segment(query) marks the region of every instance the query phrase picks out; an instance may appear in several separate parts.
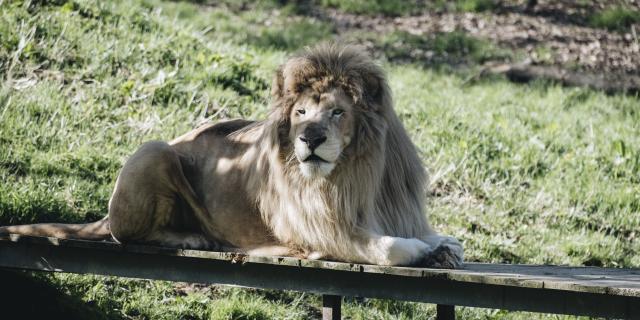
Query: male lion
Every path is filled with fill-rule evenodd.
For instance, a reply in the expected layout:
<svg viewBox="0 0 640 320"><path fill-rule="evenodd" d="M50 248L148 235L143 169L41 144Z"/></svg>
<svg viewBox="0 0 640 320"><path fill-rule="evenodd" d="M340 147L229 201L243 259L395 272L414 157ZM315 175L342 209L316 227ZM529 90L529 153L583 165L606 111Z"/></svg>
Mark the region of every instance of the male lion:
<svg viewBox="0 0 640 320"><path fill-rule="evenodd" d="M322 258L359 263L445 267L458 267L463 261L462 245L454 238L438 235L430 226L424 212L425 183L427 178L415 149L393 109L390 90L382 70L358 47L323 44L305 50L291 58L277 70L272 89L272 110L268 119L261 121L234 120L204 125L168 143L156 141L146 143L130 157L119 174L109 205L108 217L95 223L81 225L43 224L0 228L0 232L67 238L102 239L111 237L122 243L138 242L197 249L233 250L260 255L293 255L316 259Z"/></svg>

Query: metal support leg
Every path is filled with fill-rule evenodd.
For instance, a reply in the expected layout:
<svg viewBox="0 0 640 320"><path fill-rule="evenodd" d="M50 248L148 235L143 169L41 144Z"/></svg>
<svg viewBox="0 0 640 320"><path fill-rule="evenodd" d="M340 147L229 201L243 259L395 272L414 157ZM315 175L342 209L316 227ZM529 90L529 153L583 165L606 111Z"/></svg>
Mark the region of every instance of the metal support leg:
<svg viewBox="0 0 640 320"><path fill-rule="evenodd" d="M436 319L439 320L455 320L455 306L449 305L442 305L438 304L437 307L437 312Z"/></svg>
<svg viewBox="0 0 640 320"><path fill-rule="evenodd" d="M323 303L322 314L322 320L337 320L341 319L341 296L331 295L323 295L322 298Z"/></svg>

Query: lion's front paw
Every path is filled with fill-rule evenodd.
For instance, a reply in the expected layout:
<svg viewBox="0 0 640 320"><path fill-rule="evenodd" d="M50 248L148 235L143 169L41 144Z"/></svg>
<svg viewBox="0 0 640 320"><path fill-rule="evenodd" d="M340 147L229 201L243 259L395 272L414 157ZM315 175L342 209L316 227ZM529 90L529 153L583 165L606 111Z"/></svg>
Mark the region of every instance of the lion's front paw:
<svg viewBox="0 0 640 320"><path fill-rule="evenodd" d="M181 241L180 248L184 249L199 250L217 251L221 248L218 244L208 239L203 235L197 234L191 234L184 237Z"/></svg>
<svg viewBox="0 0 640 320"><path fill-rule="evenodd" d="M385 236L381 238L382 249L383 254L380 254L380 258L376 262L376 264L402 266L413 265L422 256L422 252L428 251L430 249L429 245L417 239L413 238L409 239Z"/></svg>
<svg viewBox="0 0 640 320"><path fill-rule="evenodd" d="M439 245L433 250L427 253L420 262L419 265L423 267L436 268L445 268L452 269L460 267L463 263L463 248L459 241L450 237L443 237Z"/></svg>

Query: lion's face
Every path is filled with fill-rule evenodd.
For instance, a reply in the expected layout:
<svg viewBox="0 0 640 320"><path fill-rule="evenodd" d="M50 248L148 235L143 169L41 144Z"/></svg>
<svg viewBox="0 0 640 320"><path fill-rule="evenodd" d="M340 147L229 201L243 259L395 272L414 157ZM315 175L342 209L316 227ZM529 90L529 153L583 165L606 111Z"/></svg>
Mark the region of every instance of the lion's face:
<svg viewBox="0 0 640 320"><path fill-rule="evenodd" d="M295 155L302 173L307 178L326 177L335 168L344 150L352 140L354 124L354 104L350 97L340 88L332 88L322 93L315 93L310 89L301 96L291 110L289 139L293 142Z"/></svg>

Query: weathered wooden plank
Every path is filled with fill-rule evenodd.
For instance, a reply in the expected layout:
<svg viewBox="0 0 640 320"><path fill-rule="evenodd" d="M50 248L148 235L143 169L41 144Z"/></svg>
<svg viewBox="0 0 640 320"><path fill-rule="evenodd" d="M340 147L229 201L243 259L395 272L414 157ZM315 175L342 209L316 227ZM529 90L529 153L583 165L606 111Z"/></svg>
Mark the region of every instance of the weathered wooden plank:
<svg viewBox="0 0 640 320"><path fill-rule="evenodd" d="M311 261L287 258L269 258L251 257L230 253L205 252L143 246L123 246L111 243L98 243L73 240L12 238L0 242L0 266L33 270L84 273L179 281L236 285L263 288L303 291L322 294L371 297L454 305L608 317L640 319L640 298L636 294L638 270L626 270L591 268L517 266L502 266L507 272L500 272L501 265L472 264L463 270L445 270L410 268L393 268L331 262ZM546 284L551 280L557 282L564 277L569 282L581 280L580 286L567 286L567 290L550 289ZM615 288L605 294L585 290L581 291L591 281L602 281L604 277L607 285L594 288ZM503 277L509 281L495 280Z"/></svg>
<svg viewBox="0 0 640 320"><path fill-rule="evenodd" d="M114 251L179 256L218 260L231 261L238 263L256 263L358 272L440 279L473 283L478 283L533 288L541 288L636 297L640 297L640 269L622 269L587 267L547 266L515 265L468 263L460 269L453 270L379 266L315 260L308 260L283 257L266 257L250 256L229 252L214 252L134 245L122 245L111 242L103 242L35 237L27 237L14 235L7 237L0 237L0 241L47 244L54 246L62 246Z"/></svg>

